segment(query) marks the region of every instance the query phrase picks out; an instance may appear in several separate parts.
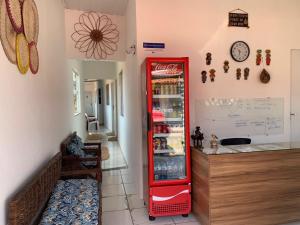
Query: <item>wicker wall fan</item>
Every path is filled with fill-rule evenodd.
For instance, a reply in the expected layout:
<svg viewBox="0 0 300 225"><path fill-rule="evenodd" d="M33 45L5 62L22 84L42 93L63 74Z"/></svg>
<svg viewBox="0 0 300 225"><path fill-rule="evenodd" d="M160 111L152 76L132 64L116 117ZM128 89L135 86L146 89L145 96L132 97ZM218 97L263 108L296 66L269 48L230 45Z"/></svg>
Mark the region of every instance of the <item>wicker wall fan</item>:
<svg viewBox="0 0 300 225"><path fill-rule="evenodd" d="M75 46L80 52L84 53L87 58L93 58L97 60L103 59L107 58L108 55L112 55L117 49L117 44L119 40L119 32L116 25L112 23L112 21L109 17L105 15L101 15L95 12L86 12L81 14L79 18L79 22L74 25L75 32L71 35L72 40L75 42Z"/></svg>

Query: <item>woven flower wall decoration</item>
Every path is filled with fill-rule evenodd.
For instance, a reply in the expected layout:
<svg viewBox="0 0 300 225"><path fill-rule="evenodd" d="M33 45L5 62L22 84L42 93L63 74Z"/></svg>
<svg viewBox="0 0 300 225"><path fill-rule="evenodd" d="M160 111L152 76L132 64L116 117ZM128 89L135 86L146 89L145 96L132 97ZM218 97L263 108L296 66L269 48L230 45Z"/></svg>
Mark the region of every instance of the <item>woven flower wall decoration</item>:
<svg viewBox="0 0 300 225"><path fill-rule="evenodd" d="M118 48L117 44L119 40L119 32L116 25L112 23L111 19L105 15L100 15L95 12L86 12L81 14L79 18L79 22L74 25L75 32L71 35L71 37L75 43L75 48L77 48L80 52L85 53L86 58L93 58L97 60L103 59L107 58L108 55L112 55Z"/></svg>

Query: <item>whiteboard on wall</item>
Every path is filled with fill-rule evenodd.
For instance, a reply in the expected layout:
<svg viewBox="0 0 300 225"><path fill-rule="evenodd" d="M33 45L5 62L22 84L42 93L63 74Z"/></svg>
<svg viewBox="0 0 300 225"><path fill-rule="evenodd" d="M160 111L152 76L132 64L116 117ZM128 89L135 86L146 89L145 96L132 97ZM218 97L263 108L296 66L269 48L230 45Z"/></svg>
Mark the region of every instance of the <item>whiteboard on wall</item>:
<svg viewBox="0 0 300 225"><path fill-rule="evenodd" d="M197 125L199 125L204 132L209 134L214 133L219 137L238 137L245 136L268 135L272 135L283 134L284 130L284 98L255 98L251 99L231 98L212 98L210 99L201 99L196 101L196 119Z"/></svg>

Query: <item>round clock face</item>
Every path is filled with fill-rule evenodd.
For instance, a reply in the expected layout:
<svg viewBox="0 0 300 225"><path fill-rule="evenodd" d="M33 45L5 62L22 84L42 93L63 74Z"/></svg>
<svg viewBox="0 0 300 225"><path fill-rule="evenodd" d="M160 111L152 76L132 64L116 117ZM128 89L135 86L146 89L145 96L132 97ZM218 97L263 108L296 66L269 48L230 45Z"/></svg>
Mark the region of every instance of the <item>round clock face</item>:
<svg viewBox="0 0 300 225"><path fill-rule="evenodd" d="M233 59L238 62L242 62L246 60L249 57L250 53L250 49L246 42L241 41L237 41L232 44L230 52Z"/></svg>

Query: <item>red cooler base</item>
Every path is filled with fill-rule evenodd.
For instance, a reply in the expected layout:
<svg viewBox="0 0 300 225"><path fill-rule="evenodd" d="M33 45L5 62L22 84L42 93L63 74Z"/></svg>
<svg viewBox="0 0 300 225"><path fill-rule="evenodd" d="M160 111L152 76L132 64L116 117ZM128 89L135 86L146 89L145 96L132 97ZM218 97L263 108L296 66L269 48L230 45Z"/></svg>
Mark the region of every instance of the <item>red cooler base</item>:
<svg viewBox="0 0 300 225"><path fill-rule="evenodd" d="M191 209L191 185L177 185L179 186L174 186L154 187L150 188L149 203L149 216L156 217L165 216L182 215L186 215L190 213Z"/></svg>

